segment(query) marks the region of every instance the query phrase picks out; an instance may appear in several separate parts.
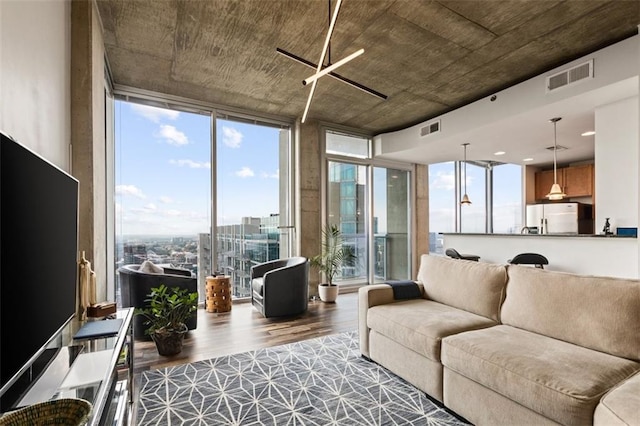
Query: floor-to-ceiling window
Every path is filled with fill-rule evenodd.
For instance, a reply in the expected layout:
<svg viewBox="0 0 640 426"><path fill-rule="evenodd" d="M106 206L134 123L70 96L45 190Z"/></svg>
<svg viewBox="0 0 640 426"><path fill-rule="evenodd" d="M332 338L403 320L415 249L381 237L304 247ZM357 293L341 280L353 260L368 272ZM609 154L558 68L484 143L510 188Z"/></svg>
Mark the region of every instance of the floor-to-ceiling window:
<svg viewBox="0 0 640 426"><path fill-rule="evenodd" d="M231 278L234 296L240 298L251 297L250 268L256 264L289 256L293 234L292 222L289 214L291 183L289 168L290 144L290 132L287 127L264 124L247 123L227 117L216 119L216 161L217 167L216 182L217 219L216 252L218 270Z"/></svg>
<svg viewBox="0 0 640 426"><path fill-rule="evenodd" d="M221 272L232 277L234 298L249 297L249 273L251 265L291 255L295 233L291 216L292 196L290 127L288 123L260 121L245 116L223 113L214 109L191 112L194 108L176 106L164 108L118 100L115 107L115 269L124 264L140 264L145 260L190 270L198 278L200 301L204 300L206 276ZM116 273L116 296L120 292Z"/></svg>
<svg viewBox="0 0 640 426"><path fill-rule="evenodd" d="M343 234L344 242L354 249L357 259L354 266L343 267L335 282L341 285L357 284L379 282L392 279L407 279L410 275L410 194L411 174L409 169L390 167L375 164L370 157L370 138L328 130L325 134L325 151L327 156L326 223L338 225Z"/></svg>
<svg viewBox="0 0 640 426"><path fill-rule="evenodd" d="M462 205L460 212L461 224L460 228L461 232L476 233L484 233L487 229L486 194L487 196L486 185L486 167L469 163L460 167L461 174L462 189L461 193L464 193L465 183L466 179L466 190L471 203Z"/></svg>
<svg viewBox="0 0 640 426"><path fill-rule="evenodd" d="M523 225L522 220L522 166L514 164L502 164L493 167L493 233L519 233Z"/></svg>
<svg viewBox="0 0 640 426"><path fill-rule="evenodd" d="M211 244L208 238L211 220L211 119L209 114L197 114L121 101L115 101L115 199L116 267L125 264L141 264L145 260L187 269L197 276Z"/></svg>
<svg viewBox="0 0 640 426"><path fill-rule="evenodd" d="M464 162L443 162L429 165L429 206L430 252L443 254L442 233L453 232L490 233L518 233L522 225L522 167L518 165L476 161L466 163L466 177ZM465 191L465 186L471 204L460 204L461 198Z"/></svg>
<svg viewBox="0 0 640 426"><path fill-rule="evenodd" d="M451 232L455 232L456 228L456 183L455 162L445 162L443 163L430 164L428 167L429 185L429 251L432 253L444 254L442 233Z"/></svg>

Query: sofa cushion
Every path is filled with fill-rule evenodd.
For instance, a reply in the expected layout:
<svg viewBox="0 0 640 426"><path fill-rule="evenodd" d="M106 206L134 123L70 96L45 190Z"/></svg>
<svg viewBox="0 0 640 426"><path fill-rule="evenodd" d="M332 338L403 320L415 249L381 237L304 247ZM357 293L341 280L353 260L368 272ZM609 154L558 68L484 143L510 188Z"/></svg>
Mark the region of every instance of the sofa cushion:
<svg viewBox="0 0 640 426"><path fill-rule="evenodd" d="M634 360L640 360L640 334L637 329L640 322L640 281L636 280L602 277L584 276L517 266L508 266L509 280L501 315L502 323L566 341L578 345Z"/></svg>
<svg viewBox="0 0 640 426"><path fill-rule="evenodd" d="M506 266L500 265L453 259L438 256L422 255L417 279L424 284L425 295L428 299L461 309L493 320L498 322L500 306L502 301L507 280Z"/></svg>
<svg viewBox="0 0 640 426"><path fill-rule="evenodd" d="M640 373L622 383L607 393L596 408L594 415L594 426L601 426L607 425L611 426L618 425L622 426L627 425L640 425Z"/></svg>
<svg viewBox="0 0 640 426"><path fill-rule="evenodd" d="M376 306L369 309L368 313L367 324L369 328L410 349L428 358L433 361L440 362L440 347L442 338L460 332L494 326L495 322L481 316L435 302L422 299L416 299Z"/></svg>
<svg viewBox="0 0 640 426"><path fill-rule="evenodd" d="M445 338L442 343L442 362L444 366L534 411L562 424L591 424L594 410L600 399L610 388L640 370L640 363L617 357L505 325L501 325L490 328L462 333Z"/></svg>

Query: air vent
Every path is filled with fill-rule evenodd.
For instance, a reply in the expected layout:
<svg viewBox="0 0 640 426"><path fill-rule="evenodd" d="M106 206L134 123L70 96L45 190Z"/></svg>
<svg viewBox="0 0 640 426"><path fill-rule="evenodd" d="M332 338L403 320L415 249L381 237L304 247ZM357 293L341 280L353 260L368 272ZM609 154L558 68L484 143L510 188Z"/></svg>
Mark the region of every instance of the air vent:
<svg viewBox="0 0 640 426"><path fill-rule="evenodd" d="M558 151L567 150L568 148L564 146L560 145L557 145L556 150ZM554 146L548 146L550 147L546 147L546 149L552 151L554 150Z"/></svg>
<svg viewBox="0 0 640 426"><path fill-rule="evenodd" d="M586 79L593 78L593 60L584 63L547 77L547 92L549 92L572 85Z"/></svg>
<svg viewBox="0 0 640 426"><path fill-rule="evenodd" d="M420 136L422 137L435 133L440 132L440 120L438 120L428 124L420 129Z"/></svg>

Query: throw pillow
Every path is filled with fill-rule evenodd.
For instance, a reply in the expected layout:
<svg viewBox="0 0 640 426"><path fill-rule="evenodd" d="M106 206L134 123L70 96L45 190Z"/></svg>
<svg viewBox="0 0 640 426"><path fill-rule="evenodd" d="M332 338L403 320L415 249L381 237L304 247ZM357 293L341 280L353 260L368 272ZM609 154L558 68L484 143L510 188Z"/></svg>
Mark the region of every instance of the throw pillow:
<svg viewBox="0 0 640 426"><path fill-rule="evenodd" d="M154 264L151 261L147 260L140 265L139 270L141 272L155 274L163 274L164 272L163 268L158 266Z"/></svg>

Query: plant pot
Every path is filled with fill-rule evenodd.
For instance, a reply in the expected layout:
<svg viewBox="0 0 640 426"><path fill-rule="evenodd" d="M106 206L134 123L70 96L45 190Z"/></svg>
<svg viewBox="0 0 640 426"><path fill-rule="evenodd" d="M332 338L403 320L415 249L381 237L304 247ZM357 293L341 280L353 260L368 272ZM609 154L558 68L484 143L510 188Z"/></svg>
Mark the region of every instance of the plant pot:
<svg viewBox="0 0 640 426"><path fill-rule="evenodd" d="M323 302L327 302L331 303L336 301L339 291L339 287L336 285L331 285L324 283L318 286L318 290L320 298Z"/></svg>
<svg viewBox="0 0 640 426"><path fill-rule="evenodd" d="M151 336L155 343L159 354L163 356L171 356L179 354L182 350L184 337L188 330L187 326L183 324L183 329L178 331L173 330L169 331L165 330L153 332Z"/></svg>

